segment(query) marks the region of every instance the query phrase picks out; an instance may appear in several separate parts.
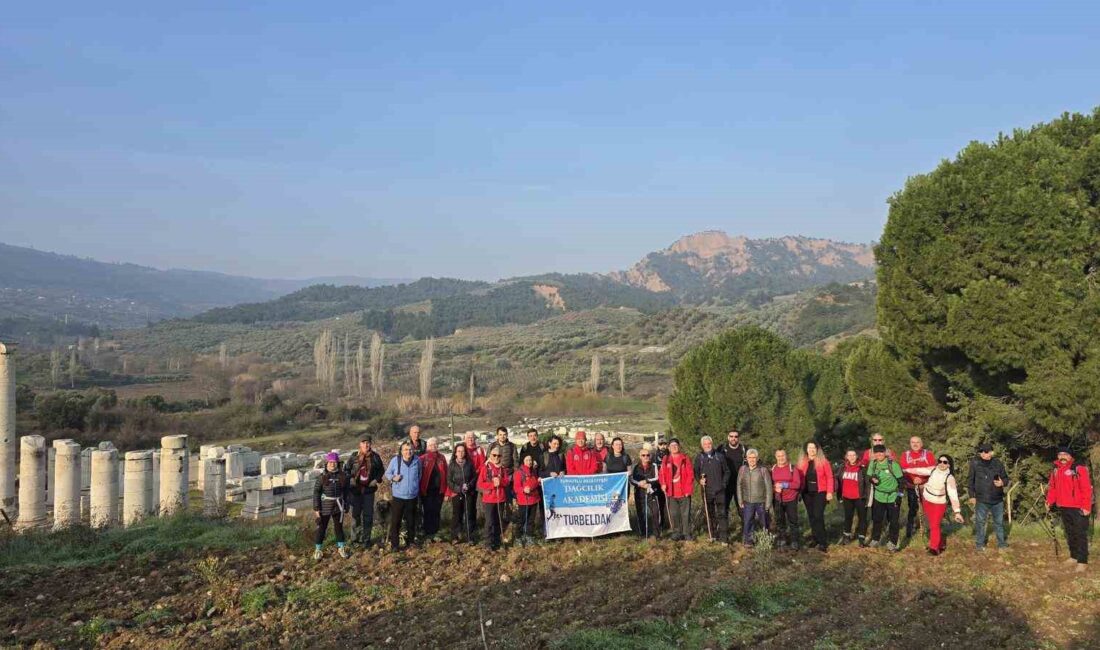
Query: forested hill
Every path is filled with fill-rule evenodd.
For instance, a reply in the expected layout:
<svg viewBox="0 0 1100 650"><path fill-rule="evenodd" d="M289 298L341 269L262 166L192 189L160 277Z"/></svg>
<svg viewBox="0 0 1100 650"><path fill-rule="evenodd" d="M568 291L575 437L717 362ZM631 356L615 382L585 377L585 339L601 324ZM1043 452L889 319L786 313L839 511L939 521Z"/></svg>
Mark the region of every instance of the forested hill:
<svg viewBox="0 0 1100 650"><path fill-rule="evenodd" d="M262 279L211 272L175 269L164 270L127 263L109 263L0 243L0 314L9 318L40 319L66 319L111 327L132 327L167 318L186 317L217 307L247 302L265 301L317 282L313 280ZM374 286L388 281L347 277L340 280Z"/></svg>

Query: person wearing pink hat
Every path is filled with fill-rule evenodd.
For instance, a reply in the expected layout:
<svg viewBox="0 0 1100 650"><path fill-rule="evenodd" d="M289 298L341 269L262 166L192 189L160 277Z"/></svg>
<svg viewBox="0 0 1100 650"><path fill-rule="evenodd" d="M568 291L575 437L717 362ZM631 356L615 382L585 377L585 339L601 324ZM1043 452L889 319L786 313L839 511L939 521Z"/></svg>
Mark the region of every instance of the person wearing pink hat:
<svg viewBox="0 0 1100 650"><path fill-rule="evenodd" d="M327 531L329 521L332 521L340 556L345 559L349 557L345 542L343 523L346 507L349 482L346 474L341 467L339 455L335 452L330 452L325 457L325 469L314 483L313 507L317 526L315 540L314 560L322 559L322 547Z"/></svg>

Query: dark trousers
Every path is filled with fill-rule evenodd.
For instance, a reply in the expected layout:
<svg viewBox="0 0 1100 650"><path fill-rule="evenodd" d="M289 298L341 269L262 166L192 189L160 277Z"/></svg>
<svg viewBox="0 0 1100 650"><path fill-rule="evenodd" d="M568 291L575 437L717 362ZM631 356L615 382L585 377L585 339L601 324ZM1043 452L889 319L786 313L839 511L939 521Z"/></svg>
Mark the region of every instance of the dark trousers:
<svg viewBox="0 0 1100 650"><path fill-rule="evenodd" d="M799 507L798 500L796 499L788 502L784 502L777 500L774 505L777 521L777 528L780 538L785 540L789 544L797 547L800 543Z"/></svg>
<svg viewBox="0 0 1100 650"><path fill-rule="evenodd" d="M451 531L452 538L463 538L468 542L472 541L476 528L476 512L477 498L475 494L455 495L451 502L452 508Z"/></svg>
<svg viewBox="0 0 1100 650"><path fill-rule="evenodd" d="M687 540L691 538L691 496L677 498L673 497L667 499L668 513L671 523L673 539Z"/></svg>
<svg viewBox="0 0 1100 650"><path fill-rule="evenodd" d="M664 492L662 491L657 493L657 499L659 506L658 513L661 523L661 527L667 530L671 530L671 520L668 509L668 500Z"/></svg>
<svg viewBox="0 0 1100 650"><path fill-rule="evenodd" d="M826 547L828 542L825 525L826 492L807 492L803 494L803 501L806 508L811 533L814 544L822 548Z"/></svg>
<svg viewBox="0 0 1100 650"><path fill-rule="evenodd" d="M1088 516L1081 514L1080 509L1070 508L1061 508L1060 512L1065 533L1070 556L1082 564L1088 564L1088 539L1087 535L1088 521Z"/></svg>
<svg viewBox="0 0 1100 650"><path fill-rule="evenodd" d="M744 509L741 513L742 523L743 542L747 545L751 545L755 543L754 536L757 530L767 530L768 526L768 515L765 503L745 503Z"/></svg>
<svg viewBox="0 0 1100 650"><path fill-rule="evenodd" d="M660 505L656 492L647 495L644 490L636 489L635 494L635 504L637 519L639 526L638 531L640 535L646 538L651 537L660 537Z"/></svg>
<svg viewBox="0 0 1100 650"><path fill-rule="evenodd" d="M492 503L484 503L485 531L485 541L487 546L491 549L495 550L501 546L501 539L504 523L504 504Z"/></svg>
<svg viewBox="0 0 1100 650"><path fill-rule="evenodd" d="M443 495L437 492L431 492L421 497L422 506L424 511L423 516L423 532L425 537L431 537L439 532L443 499Z"/></svg>
<svg viewBox="0 0 1100 650"><path fill-rule="evenodd" d="M844 526L844 533L849 536L852 531L852 527L853 519L856 519L856 528L855 533L860 540L863 540L866 535L867 525L867 509L864 499L855 499L843 498Z"/></svg>
<svg viewBox="0 0 1100 650"><path fill-rule="evenodd" d="M907 504L906 537L911 537L916 529L920 528L921 502L917 488L906 488L905 492Z"/></svg>
<svg viewBox="0 0 1100 650"><path fill-rule="evenodd" d="M317 524L315 538L315 544L318 545L322 544L325 538L330 518L335 532L337 542L342 543L345 541L342 519L342 514L339 510L335 510L332 514L322 514L317 520Z"/></svg>
<svg viewBox="0 0 1100 650"><path fill-rule="evenodd" d="M741 504L737 502L736 492L737 476L732 476L725 490L724 497L724 506L727 513L727 519L732 529L733 513L737 513L739 517L742 514L740 508Z"/></svg>
<svg viewBox="0 0 1100 650"><path fill-rule="evenodd" d="M391 502L389 526L389 540L391 548L395 550L399 548L401 524L404 520L406 532L406 545L415 544L418 512L418 498L404 499L394 497Z"/></svg>
<svg viewBox="0 0 1100 650"><path fill-rule="evenodd" d="M899 529L899 514L900 508L897 501L892 501L889 503L884 503L874 500L871 507L872 531L872 541L880 541L884 522L889 523L889 541L895 545L898 543Z"/></svg>
<svg viewBox="0 0 1100 650"><path fill-rule="evenodd" d="M370 545L371 541L374 516L375 492L353 495L350 501L352 518L351 529L353 541L365 545Z"/></svg>
<svg viewBox="0 0 1100 650"><path fill-rule="evenodd" d="M525 538L529 538L538 532L541 519L539 512L539 503L529 505L519 505L517 509L516 523L517 527L516 536L521 536Z"/></svg>
<svg viewBox="0 0 1100 650"><path fill-rule="evenodd" d="M704 491L703 495L704 506L705 510L704 517L709 519L709 527L708 534L711 539L715 539L721 541L728 541L728 524L727 513L723 503L725 496L721 493L713 495L709 495Z"/></svg>

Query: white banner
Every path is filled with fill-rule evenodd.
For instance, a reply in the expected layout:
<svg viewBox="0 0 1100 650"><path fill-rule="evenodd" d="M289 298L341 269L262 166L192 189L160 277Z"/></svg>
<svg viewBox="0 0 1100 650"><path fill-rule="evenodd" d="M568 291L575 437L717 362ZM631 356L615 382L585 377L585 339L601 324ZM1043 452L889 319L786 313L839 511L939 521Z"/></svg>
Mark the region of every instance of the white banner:
<svg viewBox="0 0 1100 650"><path fill-rule="evenodd" d="M628 481L626 473L568 476L541 479L547 539L574 537L594 537L631 530L628 509Z"/></svg>

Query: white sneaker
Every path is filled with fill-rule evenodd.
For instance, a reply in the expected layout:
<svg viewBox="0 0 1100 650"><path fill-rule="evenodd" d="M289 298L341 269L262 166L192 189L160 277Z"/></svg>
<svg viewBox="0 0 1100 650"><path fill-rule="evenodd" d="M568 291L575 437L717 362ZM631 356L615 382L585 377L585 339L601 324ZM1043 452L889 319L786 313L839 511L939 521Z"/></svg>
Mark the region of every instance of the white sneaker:
<svg viewBox="0 0 1100 650"><path fill-rule="evenodd" d="M322 549L318 548L314 551L313 555L313 559L318 561L322 559Z"/></svg>
<svg viewBox="0 0 1100 650"><path fill-rule="evenodd" d="M339 547L338 552L341 558L346 559L350 558L350 553L346 547Z"/></svg>

